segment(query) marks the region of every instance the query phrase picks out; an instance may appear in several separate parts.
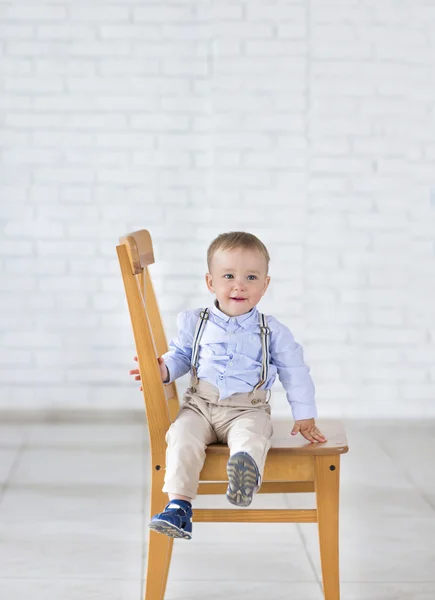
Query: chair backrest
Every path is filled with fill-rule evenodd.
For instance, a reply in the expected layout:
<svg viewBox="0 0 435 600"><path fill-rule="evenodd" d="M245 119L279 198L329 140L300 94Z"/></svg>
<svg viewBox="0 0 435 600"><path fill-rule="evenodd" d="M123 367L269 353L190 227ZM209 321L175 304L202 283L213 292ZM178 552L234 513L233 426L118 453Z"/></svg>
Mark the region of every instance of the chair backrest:
<svg viewBox="0 0 435 600"><path fill-rule="evenodd" d="M174 383L168 386L163 385L158 365L157 358L166 352L168 348L165 333L149 271L148 266L154 263L154 257L151 236L147 230L141 230L121 237L117 250L133 331L141 378L152 454L161 454L165 452L165 434L178 409L178 397L176 387Z"/></svg>

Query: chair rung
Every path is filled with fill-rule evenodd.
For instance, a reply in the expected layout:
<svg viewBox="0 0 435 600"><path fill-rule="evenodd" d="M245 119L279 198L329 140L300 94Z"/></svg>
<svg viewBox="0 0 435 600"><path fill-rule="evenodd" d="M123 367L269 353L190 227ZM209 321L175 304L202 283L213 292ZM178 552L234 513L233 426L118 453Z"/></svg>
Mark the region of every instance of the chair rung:
<svg viewBox="0 0 435 600"><path fill-rule="evenodd" d="M262 494L266 493L270 494L277 493L307 493L314 492L314 482L264 482L261 486L260 490L256 493ZM216 495L225 494L227 489L228 484L225 482L200 482L198 490L198 494L205 495Z"/></svg>
<svg viewBox="0 0 435 600"><path fill-rule="evenodd" d="M193 521L198 522L254 522L258 523L263 522L274 523L297 523L301 522L306 523L317 523L317 509L267 509L263 510L249 509L195 509L193 515Z"/></svg>

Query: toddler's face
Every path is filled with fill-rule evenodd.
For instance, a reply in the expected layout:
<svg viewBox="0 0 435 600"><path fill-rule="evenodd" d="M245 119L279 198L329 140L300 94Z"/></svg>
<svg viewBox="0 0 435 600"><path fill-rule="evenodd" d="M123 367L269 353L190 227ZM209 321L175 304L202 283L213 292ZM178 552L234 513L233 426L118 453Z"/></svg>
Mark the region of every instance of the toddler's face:
<svg viewBox="0 0 435 600"><path fill-rule="evenodd" d="M267 263L263 255L258 251L239 249L233 250L218 250L213 257L210 272L206 274L206 282L209 290L216 295L220 310L230 316L236 316L246 313L256 306L265 293L271 279L267 274Z"/></svg>

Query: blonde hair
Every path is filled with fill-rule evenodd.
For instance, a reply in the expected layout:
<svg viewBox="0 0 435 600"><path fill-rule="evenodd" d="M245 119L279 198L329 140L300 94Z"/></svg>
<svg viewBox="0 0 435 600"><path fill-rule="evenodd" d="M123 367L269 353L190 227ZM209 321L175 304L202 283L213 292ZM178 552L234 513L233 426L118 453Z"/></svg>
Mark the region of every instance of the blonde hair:
<svg viewBox="0 0 435 600"><path fill-rule="evenodd" d="M230 232L221 234L213 240L208 249L207 254L207 261L209 272L210 270L213 257L217 250L232 250L238 248L249 250L257 250L265 257L268 272L270 257L269 253L266 247L255 235L245 232Z"/></svg>

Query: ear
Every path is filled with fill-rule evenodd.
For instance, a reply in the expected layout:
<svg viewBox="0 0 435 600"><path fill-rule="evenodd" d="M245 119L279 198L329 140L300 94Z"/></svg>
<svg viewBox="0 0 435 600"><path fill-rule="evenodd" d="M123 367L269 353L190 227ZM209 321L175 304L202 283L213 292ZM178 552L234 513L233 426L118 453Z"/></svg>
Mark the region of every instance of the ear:
<svg viewBox="0 0 435 600"><path fill-rule="evenodd" d="M210 273L206 273L206 283L207 287L210 292L214 293L214 285L213 287L212 277Z"/></svg>
<svg viewBox="0 0 435 600"><path fill-rule="evenodd" d="M263 295L265 294L268 288L270 281L270 276L267 276L265 280L264 286L262 294Z"/></svg>

